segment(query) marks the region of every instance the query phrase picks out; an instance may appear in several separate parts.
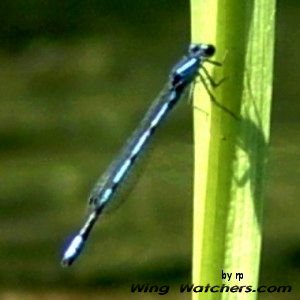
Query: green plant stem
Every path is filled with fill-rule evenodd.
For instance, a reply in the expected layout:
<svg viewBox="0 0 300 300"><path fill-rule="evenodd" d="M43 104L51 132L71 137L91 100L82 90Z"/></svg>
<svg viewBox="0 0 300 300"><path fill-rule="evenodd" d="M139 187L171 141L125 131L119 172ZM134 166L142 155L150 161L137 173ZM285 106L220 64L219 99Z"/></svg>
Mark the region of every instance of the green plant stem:
<svg viewBox="0 0 300 300"><path fill-rule="evenodd" d="M217 60L221 61L226 56L223 67L211 71L215 79L227 78L223 84L214 91L217 102L238 116L238 120L211 100L204 89L198 84L195 90L194 106L195 148L194 209L193 281L195 285L218 285L239 286L248 285L257 286L258 280L262 233L262 210L265 166L269 136L273 67L275 8L275 0L253 0L247 1L229 0L225 1L209 0L191 0L192 20L192 42L213 43L217 49ZM258 293L193 293L193 299L256 299ZM222 280L222 272L232 273L231 280ZM236 279L236 273L243 273L243 280Z"/></svg>

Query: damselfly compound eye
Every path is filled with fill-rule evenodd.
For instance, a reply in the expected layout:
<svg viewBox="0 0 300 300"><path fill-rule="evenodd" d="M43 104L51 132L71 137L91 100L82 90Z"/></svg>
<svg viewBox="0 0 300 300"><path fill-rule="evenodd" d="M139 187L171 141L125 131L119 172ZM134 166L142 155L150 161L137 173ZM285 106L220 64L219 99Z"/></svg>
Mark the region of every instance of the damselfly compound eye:
<svg viewBox="0 0 300 300"><path fill-rule="evenodd" d="M201 44L200 46L202 51L202 55L208 57L210 57L214 55L215 51L215 47L213 45L209 44Z"/></svg>

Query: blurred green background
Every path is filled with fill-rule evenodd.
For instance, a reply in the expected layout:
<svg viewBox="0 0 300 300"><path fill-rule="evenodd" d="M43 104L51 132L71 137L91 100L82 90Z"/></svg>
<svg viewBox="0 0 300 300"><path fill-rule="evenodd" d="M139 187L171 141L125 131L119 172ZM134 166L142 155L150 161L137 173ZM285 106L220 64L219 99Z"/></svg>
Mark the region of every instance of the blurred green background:
<svg viewBox="0 0 300 300"><path fill-rule="evenodd" d="M191 107L183 102L158 133L140 172L133 190L121 207L105 217L95 231L81 259L70 269L62 269L59 264L66 237L80 226L84 218L88 193L98 177L114 157L164 83L171 66L184 52L189 42L189 2L184 0L170 1L115 1L43 0L13 1L1 0L0 5L0 93L1 99L0 122L0 199L0 299L132 299L153 299L161 296L150 294L130 294L130 286L132 282L169 283L174 291L164 296L168 299L190 299L190 295L175 293L179 283L190 282L192 229L192 171L193 156ZM294 289L291 294L261 295L259 299L299 299L300 269L299 203L297 197L300 193L299 178L300 165L299 160L299 90L300 64L298 51L300 44L300 2L291 0L279 0L278 5L274 89L270 158L268 172L261 274L261 283L266 285L291 284Z"/></svg>

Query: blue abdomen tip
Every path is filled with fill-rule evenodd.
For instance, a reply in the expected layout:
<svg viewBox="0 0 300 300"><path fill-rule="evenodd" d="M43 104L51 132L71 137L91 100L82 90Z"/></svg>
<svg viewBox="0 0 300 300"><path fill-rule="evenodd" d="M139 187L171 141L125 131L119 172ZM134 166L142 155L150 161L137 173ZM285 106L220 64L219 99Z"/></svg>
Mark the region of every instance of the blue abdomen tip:
<svg viewBox="0 0 300 300"><path fill-rule="evenodd" d="M61 262L62 266L70 266L79 255L83 249L84 241L82 237L83 236L77 235L72 241L67 249L64 254Z"/></svg>

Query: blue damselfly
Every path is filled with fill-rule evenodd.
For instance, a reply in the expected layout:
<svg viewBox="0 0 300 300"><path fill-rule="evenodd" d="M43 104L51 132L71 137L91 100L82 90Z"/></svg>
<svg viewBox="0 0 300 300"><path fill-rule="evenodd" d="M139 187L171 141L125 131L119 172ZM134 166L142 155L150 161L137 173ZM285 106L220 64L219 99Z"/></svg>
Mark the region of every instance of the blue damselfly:
<svg viewBox="0 0 300 300"><path fill-rule="evenodd" d="M71 265L79 255L95 223L122 183L129 173L139 155L140 155L153 134L172 108L179 100L188 86L191 84L198 75L203 63L213 56L215 50L214 46L207 44L192 44L189 48L187 55L182 58L173 68L170 73L167 84L157 99L148 110L145 116L138 127L124 147L117 158L102 176L92 191L89 200L89 204L90 212L87 220L79 232L73 239L63 256L62 265L67 266Z"/></svg>

